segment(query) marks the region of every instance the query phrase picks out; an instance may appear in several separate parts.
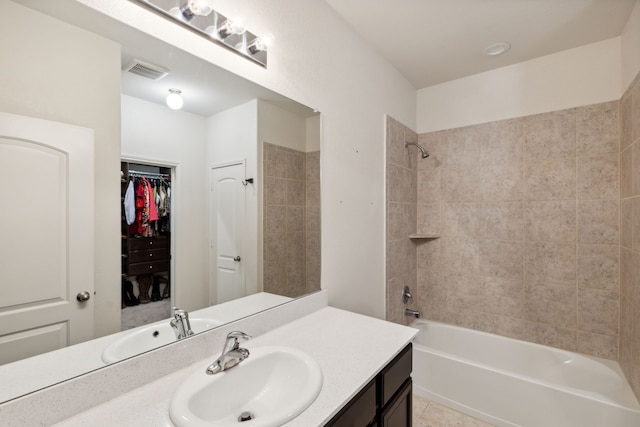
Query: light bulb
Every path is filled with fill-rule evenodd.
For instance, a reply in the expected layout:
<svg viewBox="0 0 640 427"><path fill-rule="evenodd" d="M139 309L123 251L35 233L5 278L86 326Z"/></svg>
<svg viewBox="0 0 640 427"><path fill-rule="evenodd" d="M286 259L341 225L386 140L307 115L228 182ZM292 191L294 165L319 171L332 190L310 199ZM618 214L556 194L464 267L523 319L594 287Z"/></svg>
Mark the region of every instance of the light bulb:
<svg viewBox="0 0 640 427"><path fill-rule="evenodd" d="M267 46L265 42L260 38L256 38L247 46L247 50L253 55L259 52L265 51L267 50Z"/></svg>
<svg viewBox="0 0 640 427"><path fill-rule="evenodd" d="M208 16L213 10L213 4L214 0L188 0L188 6L192 13L196 15L204 16Z"/></svg>
<svg viewBox="0 0 640 427"><path fill-rule="evenodd" d="M228 19L218 28L218 34L220 38L224 40L233 34L241 35L246 31L246 27L242 23L238 21L232 21Z"/></svg>
<svg viewBox="0 0 640 427"><path fill-rule="evenodd" d="M177 110L181 109L184 103L183 99L181 95L181 91L176 89L169 89L169 94L166 99L166 103L168 107L174 110Z"/></svg>

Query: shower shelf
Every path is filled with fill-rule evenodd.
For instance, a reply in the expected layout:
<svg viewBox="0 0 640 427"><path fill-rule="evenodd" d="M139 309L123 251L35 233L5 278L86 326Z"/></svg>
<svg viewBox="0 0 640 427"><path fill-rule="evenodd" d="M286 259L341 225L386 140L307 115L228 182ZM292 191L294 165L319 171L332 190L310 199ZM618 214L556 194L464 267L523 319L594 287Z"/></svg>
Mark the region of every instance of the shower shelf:
<svg viewBox="0 0 640 427"><path fill-rule="evenodd" d="M439 235L431 234L425 234L413 233L415 234L410 234L409 237L411 239L437 239L441 237Z"/></svg>

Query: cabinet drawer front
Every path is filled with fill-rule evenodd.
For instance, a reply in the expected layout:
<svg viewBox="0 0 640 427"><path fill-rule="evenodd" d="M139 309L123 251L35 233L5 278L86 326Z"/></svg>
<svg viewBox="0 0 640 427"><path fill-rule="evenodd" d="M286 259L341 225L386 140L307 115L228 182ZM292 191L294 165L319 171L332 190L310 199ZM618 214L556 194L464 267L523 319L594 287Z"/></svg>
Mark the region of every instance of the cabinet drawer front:
<svg viewBox="0 0 640 427"><path fill-rule="evenodd" d="M146 238L142 237L140 238L129 238L129 249L132 250L155 249L156 248L168 248L168 237L150 237Z"/></svg>
<svg viewBox="0 0 640 427"><path fill-rule="evenodd" d="M128 267L128 275L138 275L147 274L151 273L156 272L168 271L169 267L169 263L168 259L163 261L158 261L139 263L130 263Z"/></svg>
<svg viewBox="0 0 640 427"><path fill-rule="evenodd" d="M403 349L397 357L384 368L379 377L380 381L380 385L379 389L381 394L381 402L383 406L388 402L410 376L412 369L412 346L411 343Z"/></svg>
<svg viewBox="0 0 640 427"><path fill-rule="evenodd" d="M376 417L376 381L374 379L344 408L325 426L338 427L369 426Z"/></svg>
<svg viewBox="0 0 640 427"><path fill-rule="evenodd" d="M131 251L129 254L129 263L133 263L146 262L168 260L169 256L167 249L148 249L150 250Z"/></svg>

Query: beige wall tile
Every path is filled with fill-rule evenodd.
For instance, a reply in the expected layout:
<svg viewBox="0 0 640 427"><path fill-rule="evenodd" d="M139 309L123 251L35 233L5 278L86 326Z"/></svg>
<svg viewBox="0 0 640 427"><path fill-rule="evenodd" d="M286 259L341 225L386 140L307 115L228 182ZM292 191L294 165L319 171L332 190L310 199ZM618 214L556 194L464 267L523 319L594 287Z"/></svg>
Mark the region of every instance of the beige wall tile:
<svg viewBox="0 0 640 427"><path fill-rule="evenodd" d="M578 198L582 200L603 199L615 199L619 197L618 178L618 153L614 155L599 156L579 158L577 161L577 168Z"/></svg>
<svg viewBox="0 0 640 427"><path fill-rule="evenodd" d="M633 99L632 100L631 120L632 141L637 141L640 137L640 85L636 80L635 87L633 90L632 95Z"/></svg>
<svg viewBox="0 0 640 427"><path fill-rule="evenodd" d="M305 154L301 152L294 152L292 149L292 152L286 152L287 172L287 178L295 180L304 181L306 176L306 165Z"/></svg>
<svg viewBox="0 0 640 427"><path fill-rule="evenodd" d="M320 206L320 181L314 182L310 182L306 181L305 184L305 206Z"/></svg>
<svg viewBox="0 0 640 427"><path fill-rule="evenodd" d="M306 231L315 232L320 232L321 227L320 226L320 206L305 207L305 221Z"/></svg>
<svg viewBox="0 0 640 427"><path fill-rule="evenodd" d="M404 239L400 240L392 240L387 243L387 278L389 279L401 276L408 271L416 271L415 261L416 257L416 246L408 239Z"/></svg>
<svg viewBox="0 0 640 427"><path fill-rule="evenodd" d="M633 194L633 176L632 165L633 161L632 157L633 153L633 148L630 146L620 153L620 197L624 198L627 197L631 197Z"/></svg>
<svg viewBox="0 0 640 427"><path fill-rule="evenodd" d="M439 270L417 268L417 300L414 294L414 299L417 303L417 307L423 318L439 321L441 320L440 311L444 306L445 302L444 297L445 287L443 284L442 275ZM412 292L415 290L410 286Z"/></svg>
<svg viewBox="0 0 640 427"><path fill-rule="evenodd" d="M619 241L619 217L618 200L601 200L597 201L578 201L578 240L580 243L601 244L617 244Z"/></svg>
<svg viewBox="0 0 640 427"><path fill-rule="evenodd" d="M321 253L321 236L319 232L306 232L304 240L304 253L307 258L320 259Z"/></svg>
<svg viewBox="0 0 640 427"><path fill-rule="evenodd" d="M527 242L525 245L525 253L524 257L525 269L525 282L528 284L540 283L546 285L575 287L576 281L576 244L554 243L537 243Z"/></svg>
<svg viewBox="0 0 640 427"><path fill-rule="evenodd" d="M632 227L632 243L631 247L635 252L640 252L640 197L635 197L632 199L632 215L631 219Z"/></svg>
<svg viewBox="0 0 640 427"><path fill-rule="evenodd" d="M576 242L576 203L574 199L568 201L541 201L527 202L525 205L525 240L530 241L561 242Z"/></svg>
<svg viewBox="0 0 640 427"><path fill-rule="evenodd" d="M496 334L518 339L523 339L523 320L519 318L514 318L485 313L459 308L446 307L441 310L441 321L468 328Z"/></svg>
<svg viewBox="0 0 640 427"><path fill-rule="evenodd" d="M576 127L577 150L578 156L587 156L599 154L617 154L619 150L618 102L614 101L590 106L579 109L577 114Z"/></svg>
<svg viewBox="0 0 640 427"><path fill-rule="evenodd" d="M419 240L416 245L417 261L417 267L430 271L440 271L444 270L443 248L447 239L441 238L442 239L426 240Z"/></svg>
<svg viewBox="0 0 640 427"><path fill-rule="evenodd" d="M628 90L621 99L620 102L620 147L621 151L625 149L633 142L632 135L632 90Z"/></svg>
<svg viewBox="0 0 640 427"><path fill-rule="evenodd" d="M430 234L438 234L442 232L441 221L441 204L433 203L427 204L417 204L417 227L416 231L419 233Z"/></svg>
<svg viewBox="0 0 640 427"><path fill-rule="evenodd" d="M582 331L612 336L616 337L618 333L619 309L619 296L618 292L607 291L591 289L580 289L578 293L578 329Z"/></svg>
<svg viewBox="0 0 640 427"><path fill-rule="evenodd" d="M620 279L620 294L622 299L625 299L631 302L633 299L634 265L637 254L626 248L621 248Z"/></svg>
<svg viewBox="0 0 640 427"><path fill-rule="evenodd" d="M305 216L304 207L298 206L286 206L286 231L291 232L300 232L305 231L305 225L304 220ZM273 207L268 207L267 210L272 208Z"/></svg>
<svg viewBox="0 0 640 427"><path fill-rule="evenodd" d="M288 260L291 260L305 257L305 232L287 232L285 236L287 248L286 255ZM302 260L299 264L303 264Z"/></svg>
<svg viewBox="0 0 640 427"><path fill-rule="evenodd" d="M570 329L554 326L531 322L525 322L525 339L532 342L572 351L576 351L577 347L577 333L575 329Z"/></svg>
<svg viewBox="0 0 640 427"><path fill-rule="evenodd" d="M448 307L458 307L486 313L517 318L522 317L522 306L523 288L521 279L505 279L482 276L475 276L458 273L443 273L443 282L448 285L443 288L444 296L444 301Z"/></svg>
<svg viewBox="0 0 640 427"><path fill-rule="evenodd" d="M620 218L621 233L620 242L621 246L631 249L633 245L633 199L629 198L620 200L620 205L621 209Z"/></svg>
<svg viewBox="0 0 640 427"><path fill-rule="evenodd" d="M523 237L523 202L495 202L483 203L479 205L477 226L478 226L476 235L481 238L501 240L521 240Z"/></svg>
<svg viewBox="0 0 640 427"><path fill-rule="evenodd" d="M526 132L525 136L524 153L525 162L537 162L544 159L557 158L570 158L575 157L576 149L576 114L571 112L563 111L561 112L548 113L539 116L530 118L527 124Z"/></svg>
<svg viewBox="0 0 640 427"><path fill-rule="evenodd" d="M487 202L485 203L448 203L442 205L442 235L450 237L482 238L486 239L515 240L523 239L523 205L519 202Z"/></svg>
<svg viewBox="0 0 640 427"><path fill-rule="evenodd" d="M266 177L265 182L264 201L265 205L285 205L287 201L287 180L283 178L270 177Z"/></svg>
<svg viewBox="0 0 640 427"><path fill-rule="evenodd" d="M416 203L417 199L417 187L416 172L412 170L388 163L387 168L387 187L388 191L387 196L387 200L393 202L412 203Z"/></svg>
<svg viewBox="0 0 640 427"><path fill-rule="evenodd" d="M578 331L577 343L578 343L577 351L589 355L614 360L614 361L618 359L618 341L616 337L596 334L586 332Z"/></svg>
<svg viewBox="0 0 640 427"><path fill-rule="evenodd" d="M287 231L287 206L267 206L265 210L265 229L267 233L283 233Z"/></svg>
<svg viewBox="0 0 640 427"><path fill-rule="evenodd" d="M528 282L525 286L525 293L524 316L525 320L540 323L572 329L576 329L576 291L575 287L561 286L551 286L540 283L533 284Z"/></svg>
<svg viewBox="0 0 640 427"><path fill-rule="evenodd" d="M534 161L525 163L525 200L566 200L576 198L576 160L573 158L551 158L549 159L541 159Z"/></svg>
<svg viewBox="0 0 640 427"><path fill-rule="evenodd" d="M265 176L271 176L275 177L286 178L287 168L287 159L286 152L282 150L275 145L267 143L264 143L265 172L264 172Z"/></svg>
<svg viewBox="0 0 640 427"><path fill-rule="evenodd" d="M306 162L305 167L305 171L306 175L305 180L309 182L313 182L320 181L320 151L314 152L307 152L305 158Z"/></svg>
<svg viewBox="0 0 640 427"><path fill-rule="evenodd" d="M631 146L632 155L631 158L632 194L636 196L640 195L640 140L634 142ZM640 122L640 119L637 120Z"/></svg>
<svg viewBox="0 0 640 427"><path fill-rule="evenodd" d="M495 277L512 278L522 277L522 242L459 239L447 238L441 239L443 247L442 256L444 270L452 272L463 272L474 275L483 275Z"/></svg>
<svg viewBox="0 0 640 427"><path fill-rule="evenodd" d="M300 181L292 180L288 179L286 182L286 204L289 205L300 206L304 206L305 202L305 181Z"/></svg>
<svg viewBox="0 0 640 427"><path fill-rule="evenodd" d="M409 129L391 117L387 116L387 162L406 168L415 169L416 163L417 150L415 147L405 148L405 141L417 143L417 135Z"/></svg>
<svg viewBox="0 0 640 427"><path fill-rule="evenodd" d="M583 288L599 289L619 292L618 280L619 264L618 260L619 256L618 254L619 250L618 246L610 245L588 245L580 244L578 247L578 287Z"/></svg>

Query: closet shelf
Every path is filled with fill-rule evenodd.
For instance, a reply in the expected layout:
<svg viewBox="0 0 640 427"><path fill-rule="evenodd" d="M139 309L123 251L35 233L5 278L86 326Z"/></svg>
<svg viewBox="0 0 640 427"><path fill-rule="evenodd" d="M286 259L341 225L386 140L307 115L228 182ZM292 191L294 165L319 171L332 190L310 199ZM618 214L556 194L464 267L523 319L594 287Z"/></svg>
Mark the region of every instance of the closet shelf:
<svg viewBox="0 0 640 427"><path fill-rule="evenodd" d="M431 234L425 234L413 233L415 234L410 234L409 237L411 239L437 239L441 237L439 235Z"/></svg>

